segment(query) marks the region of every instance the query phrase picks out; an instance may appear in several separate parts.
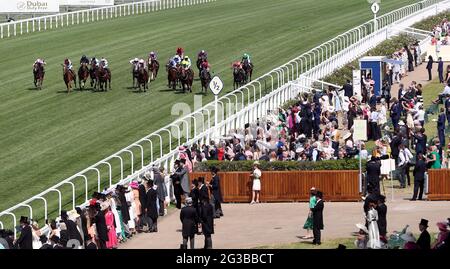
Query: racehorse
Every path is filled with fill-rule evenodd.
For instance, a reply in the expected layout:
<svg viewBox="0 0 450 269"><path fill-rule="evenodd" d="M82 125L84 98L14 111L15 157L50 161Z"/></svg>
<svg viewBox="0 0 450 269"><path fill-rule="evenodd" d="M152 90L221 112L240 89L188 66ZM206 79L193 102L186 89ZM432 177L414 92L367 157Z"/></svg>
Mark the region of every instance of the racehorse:
<svg viewBox="0 0 450 269"><path fill-rule="evenodd" d="M36 63L33 68L34 82L35 87L40 90L42 89L42 86L45 74L44 67L41 63Z"/></svg>
<svg viewBox="0 0 450 269"><path fill-rule="evenodd" d="M196 64L197 67L199 71L199 76L201 76L201 72L203 68L201 65L202 65L202 64L206 59L206 58L203 54L203 56L198 57Z"/></svg>
<svg viewBox="0 0 450 269"><path fill-rule="evenodd" d="M106 69L101 66L97 68L96 73L96 78L98 82L96 84L101 91L107 91L109 85L109 90L111 90L111 73Z"/></svg>
<svg viewBox="0 0 450 269"><path fill-rule="evenodd" d="M150 81L152 81L156 79L158 74L159 68L159 62L157 60L149 59L148 64L148 69L150 73Z"/></svg>
<svg viewBox="0 0 450 269"><path fill-rule="evenodd" d="M245 74L246 76L244 69L242 68L237 67L233 67L234 86L234 89L238 88L243 85L244 85L245 79Z"/></svg>
<svg viewBox="0 0 450 269"><path fill-rule="evenodd" d="M200 72L200 78L202 87L201 91L205 90L205 93L207 93L207 91L209 84L211 80L211 76L210 72L206 69L202 69Z"/></svg>
<svg viewBox="0 0 450 269"><path fill-rule="evenodd" d="M168 85L169 89L171 86L173 90L176 90L176 87L179 75L179 72L177 67L169 67L168 65L167 69L168 73Z"/></svg>
<svg viewBox="0 0 450 269"><path fill-rule="evenodd" d="M65 66L63 66L63 78L66 85L67 91L69 94L72 88L72 82L74 82L74 87L76 87L76 78L75 74L71 71Z"/></svg>
<svg viewBox="0 0 450 269"><path fill-rule="evenodd" d="M132 85L133 88L137 88L139 85L138 86L139 80L138 82L139 72L139 64L133 64L132 69L133 84Z"/></svg>
<svg viewBox="0 0 450 269"><path fill-rule="evenodd" d="M138 73L138 83L139 91L141 91L141 86L143 86L144 90L144 92L146 92L148 88L149 76L148 71L145 69L147 68L140 67Z"/></svg>
<svg viewBox="0 0 450 269"><path fill-rule="evenodd" d="M245 72L245 75L244 82L247 83L251 81L252 74L253 68L253 64L252 64L247 60L249 59L244 59L243 63L242 61L242 66Z"/></svg>
<svg viewBox="0 0 450 269"><path fill-rule="evenodd" d="M91 63L91 67L89 71L90 75L91 82L90 80L91 87L95 89L97 87L97 83L98 83L96 74L97 72L98 67L95 63Z"/></svg>
<svg viewBox="0 0 450 269"><path fill-rule="evenodd" d="M81 65L78 71L79 86L80 90L84 89L85 88L85 84L90 74L89 69L86 64L81 64Z"/></svg>
<svg viewBox="0 0 450 269"><path fill-rule="evenodd" d="M192 92L192 87L194 76L194 72L190 67L187 71L183 68L181 68L180 75L180 80L183 90L183 92L186 92L186 90L190 92Z"/></svg>

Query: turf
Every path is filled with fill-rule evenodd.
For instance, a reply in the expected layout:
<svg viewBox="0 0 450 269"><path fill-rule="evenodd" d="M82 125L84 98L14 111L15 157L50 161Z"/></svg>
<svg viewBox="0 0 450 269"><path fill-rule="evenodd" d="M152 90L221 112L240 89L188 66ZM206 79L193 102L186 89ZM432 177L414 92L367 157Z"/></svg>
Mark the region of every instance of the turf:
<svg viewBox="0 0 450 269"><path fill-rule="evenodd" d="M178 101L193 105L193 94L177 94L167 89L165 75L161 74L148 93L135 93L129 89L131 85L129 59L136 57L143 57L151 50L156 50L162 63L173 55L176 47L183 46L192 59L200 49L207 49L213 71L225 81L225 92L230 91L232 86L230 64L246 51L252 55L255 66L254 78L330 38L370 19L372 15L367 2L360 0L285 0L281 1L265 0L219 0L213 3L84 24L0 40L0 133L0 211L36 194L69 176L104 158L144 136L176 119L176 115L171 115L171 106ZM65 57L71 58L77 68L77 62L82 54L108 58L112 72L112 91L105 93L95 93L88 91L66 94L60 65ZM43 91L34 90L32 83L31 65L38 56L47 61L46 75ZM381 7L384 12L415 2L411 0L384 0ZM203 98L203 103L212 100L213 96L209 94ZM194 92L199 92L199 81L194 83Z"/></svg>

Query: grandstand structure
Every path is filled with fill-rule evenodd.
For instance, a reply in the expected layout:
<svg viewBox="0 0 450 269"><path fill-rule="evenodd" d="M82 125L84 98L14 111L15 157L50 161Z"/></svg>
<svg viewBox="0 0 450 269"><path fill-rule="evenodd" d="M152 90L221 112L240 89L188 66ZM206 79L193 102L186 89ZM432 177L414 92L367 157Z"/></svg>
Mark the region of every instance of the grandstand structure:
<svg viewBox="0 0 450 269"><path fill-rule="evenodd" d="M162 128L76 174L35 196L0 213L0 227L15 227L18 223L18 211L24 208L28 209L30 219L47 219L49 210L46 196L50 193L58 193L58 213L66 203L71 209L77 206L83 206L87 204L89 195L92 191L101 191L104 187L113 188L118 184L124 184L130 182L149 170L153 166L163 166L169 172L178 156L178 146L185 144L206 143L237 128L242 128L246 123L253 122L265 115L268 110L276 109L287 101L295 97L301 92L313 89L321 90L330 87L341 87L320 81L326 75L356 59L380 43L402 32L402 29L435 14L450 8L450 0L426 0L388 13L377 18L376 25L372 20L339 35L263 75L250 83L220 97L218 101L221 107L238 102L242 105L231 113L226 114L221 110L215 110L214 101ZM111 159L120 159L121 169L120 180L111 179ZM130 174L125 174L123 166L125 157L132 161ZM109 174L103 175L98 168L105 165L109 166ZM72 186L72 191L68 193L60 192L61 186ZM93 170L97 172L97 178L89 178L84 174ZM214 121L215 113L220 113L221 121L214 127ZM84 184L76 187L74 183L75 179L84 179ZM151 156L150 163L144 163L144 156ZM186 136L181 135L182 126L186 126ZM76 203L76 197L83 197L83 203ZM428 41L427 37L420 42L423 47ZM131 149L138 149L139 155L135 155ZM32 215L36 211L43 215Z"/></svg>

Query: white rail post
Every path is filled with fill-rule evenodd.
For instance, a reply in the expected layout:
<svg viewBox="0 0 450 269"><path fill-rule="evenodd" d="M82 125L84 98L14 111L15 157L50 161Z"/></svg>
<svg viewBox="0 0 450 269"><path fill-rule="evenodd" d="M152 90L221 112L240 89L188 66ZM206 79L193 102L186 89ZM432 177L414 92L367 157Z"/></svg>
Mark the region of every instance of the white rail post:
<svg viewBox="0 0 450 269"><path fill-rule="evenodd" d="M130 150L126 149L128 150L124 150L124 152L126 152L130 153L131 157L131 174L135 173L134 172L134 153Z"/></svg>
<svg viewBox="0 0 450 269"><path fill-rule="evenodd" d="M17 223L17 219L14 213L9 212L5 211L1 213L0 216L7 215L9 215L13 217L13 227L16 227ZM17 235L17 229L14 228L13 230L14 236L15 239Z"/></svg>
<svg viewBox="0 0 450 269"><path fill-rule="evenodd" d="M75 202L75 184L74 186L73 182L68 181L68 182L63 183L66 184L70 184L72 187L72 206L73 204L72 210L74 210L76 205Z"/></svg>
<svg viewBox="0 0 450 269"><path fill-rule="evenodd" d="M83 177L85 182L85 201L88 201L88 180L86 176L81 174L76 176L77 177Z"/></svg>
<svg viewBox="0 0 450 269"><path fill-rule="evenodd" d="M58 16L55 16L55 28L58 28ZM34 22L33 24L33 29L34 27Z"/></svg>
<svg viewBox="0 0 450 269"><path fill-rule="evenodd" d="M123 179L124 175L124 165L123 158L117 155L113 155L115 156L112 156L112 158L118 158L120 160L121 172L121 177L119 178Z"/></svg>
<svg viewBox="0 0 450 269"><path fill-rule="evenodd" d="M49 192L53 191L58 193L58 197L59 205L58 216L61 212L62 208L62 195L60 191L60 190L54 188L50 188L48 192Z"/></svg>

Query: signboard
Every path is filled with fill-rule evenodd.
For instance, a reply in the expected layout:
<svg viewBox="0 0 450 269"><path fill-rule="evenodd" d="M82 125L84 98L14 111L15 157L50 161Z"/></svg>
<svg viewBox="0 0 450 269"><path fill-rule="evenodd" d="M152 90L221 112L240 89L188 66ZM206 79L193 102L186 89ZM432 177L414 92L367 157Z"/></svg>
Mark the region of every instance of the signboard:
<svg viewBox="0 0 450 269"><path fill-rule="evenodd" d="M354 120L353 131L353 136L354 140L359 141L366 141L367 139L367 121L365 120Z"/></svg>
<svg viewBox="0 0 450 269"><path fill-rule="evenodd" d="M5 0L7 1L2 0L0 3L0 13L48 13L59 12L59 4L58 0Z"/></svg>
<svg viewBox="0 0 450 269"><path fill-rule="evenodd" d="M219 77L217 76L216 76L210 81L209 86L210 89L214 95L218 95L223 88L223 83Z"/></svg>
<svg viewBox="0 0 450 269"><path fill-rule="evenodd" d="M379 4L377 3L373 3L371 7L373 13L376 14L379 12L380 8Z"/></svg>
<svg viewBox="0 0 450 269"><path fill-rule="evenodd" d="M353 94L358 95L356 96L361 96L361 70L353 70Z"/></svg>
<svg viewBox="0 0 450 269"><path fill-rule="evenodd" d="M114 0L57 0L61 6L113 6L114 4Z"/></svg>

